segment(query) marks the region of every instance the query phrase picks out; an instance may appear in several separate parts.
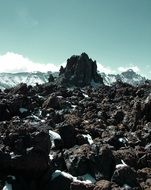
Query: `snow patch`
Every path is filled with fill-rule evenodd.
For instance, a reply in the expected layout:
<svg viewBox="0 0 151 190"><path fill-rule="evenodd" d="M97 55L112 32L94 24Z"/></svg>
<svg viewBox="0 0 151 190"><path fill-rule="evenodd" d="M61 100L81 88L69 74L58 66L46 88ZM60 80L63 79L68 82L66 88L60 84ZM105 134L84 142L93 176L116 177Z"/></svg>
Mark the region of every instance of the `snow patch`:
<svg viewBox="0 0 151 190"><path fill-rule="evenodd" d="M89 98L89 96L87 94L83 93L83 95L85 98Z"/></svg>
<svg viewBox="0 0 151 190"><path fill-rule="evenodd" d="M49 130L49 134L52 139L61 139L61 136L57 133L51 130Z"/></svg>
<svg viewBox="0 0 151 190"><path fill-rule="evenodd" d="M49 156L50 160L53 160L54 157L52 153L50 153Z"/></svg>
<svg viewBox="0 0 151 190"><path fill-rule="evenodd" d="M6 182L5 181L5 185L2 190L12 190L12 184L10 184Z"/></svg>
<svg viewBox="0 0 151 190"><path fill-rule="evenodd" d="M63 99L63 96L57 96L58 99Z"/></svg>
<svg viewBox="0 0 151 190"><path fill-rule="evenodd" d="M92 137L88 134L86 135L84 134L82 135L85 139L86 137L90 145L94 143L93 142Z"/></svg>
<svg viewBox="0 0 151 190"><path fill-rule="evenodd" d="M128 166L122 159L121 161L122 163L121 164L117 164L116 167L116 169L123 168L123 167L127 167Z"/></svg>
<svg viewBox="0 0 151 190"><path fill-rule="evenodd" d="M123 138L119 138L118 141L124 144L126 144L128 141L128 139L124 137Z"/></svg>
<svg viewBox="0 0 151 190"><path fill-rule="evenodd" d="M124 190L129 190L133 188L126 184L123 185Z"/></svg>
<svg viewBox="0 0 151 190"><path fill-rule="evenodd" d="M54 140L57 139L61 139L61 136L57 133L51 130L49 130L49 134L52 145L53 149L55 146Z"/></svg>
<svg viewBox="0 0 151 190"><path fill-rule="evenodd" d="M78 105L71 105L71 106L74 110L77 106Z"/></svg>
<svg viewBox="0 0 151 190"><path fill-rule="evenodd" d="M35 115L32 114L31 117L32 118L36 120L37 121L41 121L39 117Z"/></svg>
<svg viewBox="0 0 151 190"><path fill-rule="evenodd" d="M84 181L78 180L77 177L75 177L68 173L63 171L57 170L52 174L51 180L53 180L59 176L61 175L73 181L73 182L77 182L85 184L91 184L96 182L94 178L89 174L86 174L80 177L83 177L85 180Z"/></svg>
<svg viewBox="0 0 151 190"><path fill-rule="evenodd" d="M6 181L5 180L5 185L2 190L12 190L12 184L11 184ZM14 181L16 179L15 176L7 176L13 179Z"/></svg>
<svg viewBox="0 0 151 190"><path fill-rule="evenodd" d="M82 176L82 178L83 178L85 182L90 183L95 183L96 182L95 178L94 178L88 173Z"/></svg>

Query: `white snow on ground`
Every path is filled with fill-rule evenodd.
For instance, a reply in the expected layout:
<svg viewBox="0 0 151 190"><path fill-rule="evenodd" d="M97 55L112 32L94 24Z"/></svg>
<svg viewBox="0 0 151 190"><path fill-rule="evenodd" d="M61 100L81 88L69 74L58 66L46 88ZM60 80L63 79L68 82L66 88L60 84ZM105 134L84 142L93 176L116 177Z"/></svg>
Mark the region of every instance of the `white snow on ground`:
<svg viewBox="0 0 151 190"><path fill-rule="evenodd" d="M73 109L73 110L78 106L76 105L71 105L71 106Z"/></svg>
<svg viewBox="0 0 151 190"><path fill-rule="evenodd" d="M61 139L61 136L57 133L51 130L49 130L49 134L52 139Z"/></svg>
<svg viewBox="0 0 151 190"><path fill-rule="evenodd" d="M12 190L12 185L7 183L6 181L5 184L5 185L2 190Z"/></svg>
<svg viewBox="0 0 151 190"><path fill-rule="evenodd" d="M51 130L49 130L49 134L52 145L52 147L55 147L54 140L57 139L61 139L61 136L57 133Z"/></svg>
<svg viewBox="0 0 151 190"><path fill-rule="evenodd" d="M83 136L85 139L86 137L90 145L94 143L93 142L92 138L88 133L87 135L83 134Z"/></svg>
<svg viewBox="0 0 151 190"><path fill-rule="evenodd" d="M84 93L83 93L83 96L86 98L90 97L86 94Z"/></svg>
<svg viewBox="0 0 151 190"><path fill-rule="evenodd" d="M88 173L84 175L81 177L85 180L84 181L91 183L95 183L97 181Z"/></svg>
<svg viewBox="0 0 151 190"><path fill-rule="evenodd" d="M40 121L40 118L37 116L32 114L31 117L35 119L36 121Z"/></svg>
<svg viewBox="0 0 151 190"><path fill-rule="evenodd" d="M83 177L85 180L84 181L78 180L77 177L75 177L68 173L63 171L57 170L52 174L52 176L51 180L52 180L61 175L72 180L73 182L77 182L87 184L95 183L95 179L89 174L86 174L80 177Z"/></svg>
<svg viewBox="0 0 151 190"><path fill-rule="evenodd" d="M132 189L129 185L125 184L124 184L122 188L125 190L129 190Z"/></svg>
<svg viewBox="0 0 151 190"><path fill-rule="evenodd" d="M124 137L122 137L117 140L120 142L126 144L128 141L128 139Z"/></svg>
<svg viewBox="0 0 151 190"><path fill-rule="evenodd" d="M2 190L12 190L12 184L9 184L6 180L5 185ZM10 177L14 180L16 179L15 176L7 176Z"/></svg>
<svg viewBox="0 0 151 190"><path fill-rule="evenodd" d="M124 167L125 167L129 166L122 160L121 161L122 163L121 164L117 164L116 167L116 169Z"/></svg>
<svg viewBox="0 0 151 190"><path fill-rule="evenodd" d="M50 153L49 156L50 160L54 160L52 159L54 158L52 153Z"/></svg>

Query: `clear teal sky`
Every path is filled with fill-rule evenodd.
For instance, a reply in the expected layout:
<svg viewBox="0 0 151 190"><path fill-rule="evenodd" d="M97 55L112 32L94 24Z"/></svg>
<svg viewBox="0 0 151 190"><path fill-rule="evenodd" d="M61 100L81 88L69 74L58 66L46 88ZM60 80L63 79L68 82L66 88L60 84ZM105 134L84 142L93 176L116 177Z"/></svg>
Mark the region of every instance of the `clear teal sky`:
<svg viewBox="0 0 151 190"><path fill-rule="evenodd" d="M4 54L9 51L17 53L29 58L33 61L37 62L46 63L50 62L56 64L60 64L73 54L80 54L81 52L85 52L89 54L89 56L101 63L113 69L123 66L136 65L149 75L151 68L151 0L0 0L0 54Z"/></svg>

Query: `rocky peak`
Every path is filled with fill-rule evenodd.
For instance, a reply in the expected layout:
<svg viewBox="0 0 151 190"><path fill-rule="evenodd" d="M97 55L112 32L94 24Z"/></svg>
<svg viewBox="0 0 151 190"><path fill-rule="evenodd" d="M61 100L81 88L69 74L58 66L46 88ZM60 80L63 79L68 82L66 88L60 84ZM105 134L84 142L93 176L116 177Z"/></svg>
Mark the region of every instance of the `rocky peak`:
<svg viewBox="0 0 151 190"><path fill-rule="evenodd" d="M121 73L123 76L129 79L131 79L139 75L131 69L129 69L126 71Z"/></svg>
<svg viewBox="0 0 151 190"><path fill-rule="evenodd" d="M72 85L81 86L90 85L91 81L95 81L94 82L103 84L103 80L102 80L101 76L98 75L97 70L97 66L96 61L94 61L90 58L89 57L86 53L82 53L81 55L74 55L70 57L67 61L66 67L64 68L60 68L60 75L64 78L62 78L64 82L65 82Z"/></svg>

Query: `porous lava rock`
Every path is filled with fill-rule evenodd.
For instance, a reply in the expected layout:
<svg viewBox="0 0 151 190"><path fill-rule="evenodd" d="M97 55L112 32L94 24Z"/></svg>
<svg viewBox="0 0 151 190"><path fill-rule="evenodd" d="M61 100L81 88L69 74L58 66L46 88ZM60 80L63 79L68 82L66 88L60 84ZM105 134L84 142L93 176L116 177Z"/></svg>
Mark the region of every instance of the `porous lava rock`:
<svg viewBox="0 0 151 190"><path fill-rule="evenodd" d="M78 147L74 147L64 152L64 156L66 164L68 170L72 175L77 176L83 175L87 173L89 173L94 177L97 179L110 179L113 173L115 165L114 160L114 158L111 151L108 147L104 146L100 148L98 147L91 147L90 145L86 144L85 144Z"/></svg>
<svg viewBox="0 0 151 190"><path fill-rule="evenodd" d="M17 129L13 128L12 132L7 132L3 134L3 139L4 145L8 148L2 149L4 150L0 152L0 160L1 172L4 171L4 174L9 175L16 175L20 174L23 176L37 177L43 174L43 172L47 170L49 163L48 155L50 151L51 144L50 139L48 134L44 132L38 132L40 131L33 132L26 128L21 129Z"/></svg>
<svg viewBox="0 0 151 190"><path fill-rule="evenodd" d="M150 83L139 86L132 86L119 81L111 86L99 85L101 86L89 86L81 87L69 86L57 84L55 80L42 85L38 84L32 87L22 83L18 86L4 91L0 91L0 189L5 189L7 184L12 185L13 190L44 190L55 189L60 190L93 189L129 190L127 189L140 190L138 189L146 190L150 189L151 185L151 111L151 87ZM69 76L69 79L79 79L83 76L80 70L85 66L78 66L79 62L84 62L84 65L91 61L86 55L82 55L82 59L79 55L68 61L69 66L66 74L66 68L62 68L59 78ZM87 72L90 74L81 80L86 84L91 73L91 79L95 81L94 72ZM70 63L75 63L75 68ZM75 70L76 66L80 75Z"/></svg>

